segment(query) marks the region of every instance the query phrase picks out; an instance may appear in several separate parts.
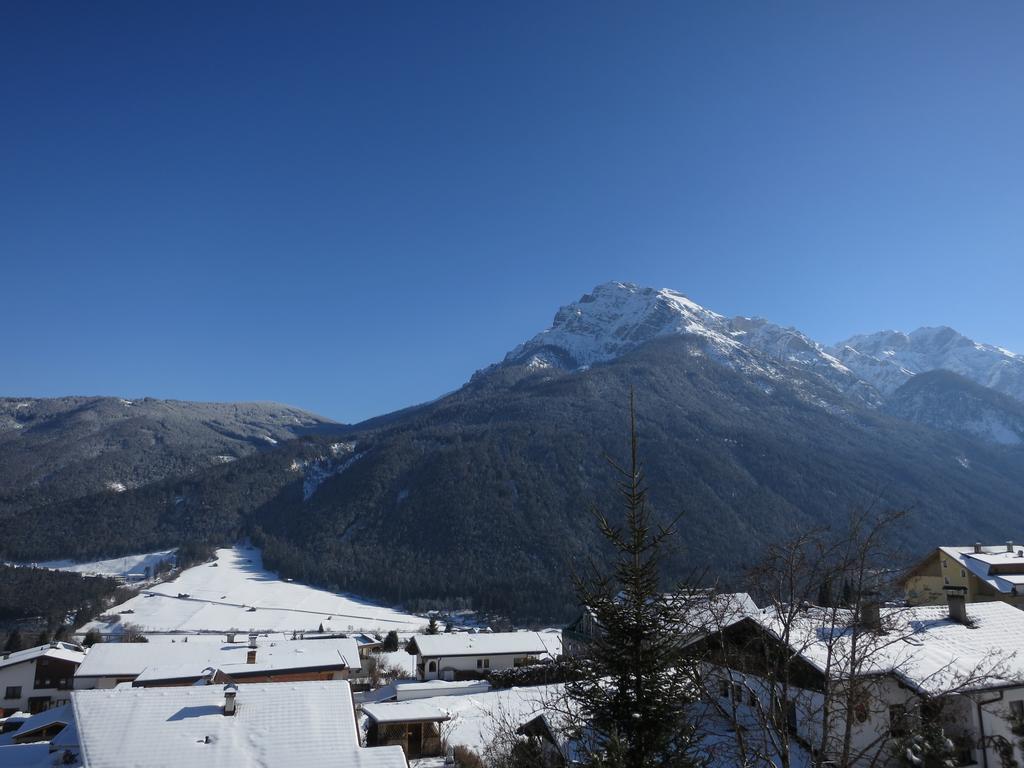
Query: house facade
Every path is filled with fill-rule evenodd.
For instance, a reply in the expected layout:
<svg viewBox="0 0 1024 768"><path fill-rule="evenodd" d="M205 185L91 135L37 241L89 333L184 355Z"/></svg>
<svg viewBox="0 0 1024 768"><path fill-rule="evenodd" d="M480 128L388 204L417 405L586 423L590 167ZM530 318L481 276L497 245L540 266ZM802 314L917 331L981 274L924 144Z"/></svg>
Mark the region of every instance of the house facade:
<svg viewBox="0 0 1024 768"><path fill-rule="evenodd" d="M83 648L71 643L56 642L20 651L0 654L0 717L19 711L35 714L68 703L76 671L86 656Z"/></svg>
<svg viewBox="0 0 1024 768"><path fill-rule="evenodd" d="M421 680L467 680L483 678L492 671L503 670L527 665L551 656L540 634L536 632L508 632L504 633L448 633L433 635L417 635L408 642L406 650L417 657L416 664L417 677Z"/></svg>
<svg viewBox="0 0 1024 768"><path fill-rule="evenodd" d="M946 602L945 587L963 587L968 603L999 600L1024 610L1024 547L1008 541L1003 544L991 546L979 543L969 546L944 546L938 548L916 564L903 579L906 599L909 605L940 605Z"/></svg>

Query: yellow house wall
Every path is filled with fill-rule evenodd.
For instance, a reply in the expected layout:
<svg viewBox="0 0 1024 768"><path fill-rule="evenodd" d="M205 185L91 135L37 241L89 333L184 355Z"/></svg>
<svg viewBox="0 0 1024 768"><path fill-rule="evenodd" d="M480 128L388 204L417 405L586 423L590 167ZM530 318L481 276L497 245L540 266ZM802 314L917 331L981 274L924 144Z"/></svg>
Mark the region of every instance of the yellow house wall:
<svg viewBox="0 0 1024 768"><path fill-rule="evenodd" d="M909 605L944 605L947 601L943 586L966 587L966 599L967 603L999 600L1024 609L1024 595L1018 596L998 592L965 568L958 560L937 549L927 563L905 581L906 598Z"/></svg>

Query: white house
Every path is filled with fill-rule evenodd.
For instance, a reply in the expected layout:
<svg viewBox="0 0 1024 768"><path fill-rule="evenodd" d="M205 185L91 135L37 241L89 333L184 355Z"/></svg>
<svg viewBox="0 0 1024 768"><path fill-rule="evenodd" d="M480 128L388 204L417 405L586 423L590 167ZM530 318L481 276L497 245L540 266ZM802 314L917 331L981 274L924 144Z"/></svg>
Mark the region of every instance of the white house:
<svg viewBox="0 0 1024 768"><path fill-rule="evenodd" d="M999 751L1020 738L1011 732L1015 719L1024 723L1024 612L1002 602L965 605L961 594L950 594L950 606L891 607L864 611L865 624L854 628L838 610L809 606L786 619L775 608L739 619L693 643L689 650L705 658L705 688L718 710L745 727L766 721L765 713L779 712L772 722L783 720L795 742L816 753L823 734L843 734L848 709L853 715L850 744L853 764L898 765L893 750L901 737L914 730L923 718L931 718L954 744L959 764L1000 765ZM786 692L781 690L779 669L771 665L787 659ZM837 759L827 746L824 754L814 755L820 762ZM826 725L824 706L828 689L831 712ZM852 648L855 637L861 650ZM825 738L826 745L839 742Z"/></svg>
<svg viewBox="0 0 1024 768"><path fill-rule="evenodd" d="M81 647L72 643L56 642L19 651L0 654L0 717L20 710L34 714L56 706L68 703L75 673L87 654Z"/></svg>
<svg viewBox="0 0 1024 768"><path fill-rule="evenodd" d="M419 680L464 680L482 677L491 671L507 669L525 665L536 659L550 658L551 654L540 633L534 632L507 632L503 633L447 633L431 635L416 635L407 643L406 651L417 656L416 667Z"/></svg>
<svg viewBox="0 0 1024 768"><path fill-rule="evenodd" d="M326 768L407 768L406 758L398 745L364 749L360 744L350 687L346 680L297 682L292 684L204 685L155 689L123 686L114 689L74 691L72 701L81 749L82 768L119 768L144 765L148 768L222 768L226 766L316 766Z"/></svg>
<svg viewBox="0 0 1024 768"><path fill-rule="evenodd" d="M350 638L315 640L280 640L259 642L254 638L248 643L235 643L202 641L172 644L164 642L136 643L99 643L91 647L74 677L74 688L78 690L112 688L120 683L129 682L139 686L188 685L217 671L240 683L309 680L347 679L350 673L362 668L356 641Z"/></svg>

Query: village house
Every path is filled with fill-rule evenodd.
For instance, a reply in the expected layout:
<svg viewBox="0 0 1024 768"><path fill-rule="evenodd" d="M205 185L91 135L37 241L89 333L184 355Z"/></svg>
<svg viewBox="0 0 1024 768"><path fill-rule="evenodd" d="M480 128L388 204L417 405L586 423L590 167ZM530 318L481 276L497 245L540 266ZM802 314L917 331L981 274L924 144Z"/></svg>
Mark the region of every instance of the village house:
<svg viewBox="0 0 1024 768"><path fill-rule="evenodd" d="M716 709L749 733L751 723L783 723L794 744L811 753L822 764L839 756L833 753L815 754L822 742L838 748L838 742L821 735L844 733L846 711L853 713L849 742L853 765L895 766L901 764L894 751L900 740L920 727L925 719L941 728L955 747L957 765L1001 765L999 754L1020 738L1013 733L1024 720L1024 612L998 601L968 606L959 588L948 591L949 606L864 608L864 626L855 629L842 623L844 610L808 606L786 619L774 608L741 618L695 641L688 648L702 663L706 691ZM828 723L824 719L827 689L830 706ZM787 668L784 692L780 672L782 663ZM861 650L853 650L854 636Z"/></svg>
<svg viewBox="0 0 1024 768"><path fill-rule="evenodd" d="M997 546L985 546L979 543L969 546L942 546L917 563L902 579L907 601L909 605L936 605L945 603L944 587L962 587L966 589L966 601L970 603L999 600L1024 609L1024 547L1009 541Z"/></svg>
<svg viewBox="0 0 1024 768"><path fill-rule="evenodd" d="M296 682L291 684L201 685L156 689L122 686L112 689L75 691L71 700L81 748L82 768L119 768L144 765L148 768L222 768L226 766L315 766L319 768L408 768L407 760L399 746L361 747L351 690L346 680Z"/></svg>
<svg viewBox="0 0 1024 768"><path fill-rule="evenodd" d="M83 647L71 643L55 642L49 644L14 652L0 653L0 716L12 714L18 710L33 714L68 703L75 672L86 656Z"/></svg>
<svg viewBox="0 0 1024 768"><path fill-rule="evenodd" d="M108 689L125 682L142 687L190 685L202 679L219 680L229 679L239 683L257 683L347 679L353 671L358 672L361 666L356 642L349 638L326 640L280 640L260 642L252 635L247 643L233 643L199 640L192 642L102 643L92 646L74 677L75 690Z"/></svg>
<svg viewBox="0 0 1024 768"><path fill-rule="evenodd" d="M405 701L399 702L369 703L362 705L362 711L367 720L367 747L399 745L409 760L443 755L444 745L441 732L441 724L451 719L446 711L424 701Z"/></svg>
<svg viewBox="0 0 1024 768"><path fill-rule="evenodd" d="M482 678L490 672L523 666L552 656L539 632L506 632L502 633L447 633L431 635L424 634L414 636L406 646L407 652L417 656L416 665L417 676L421 681L439 679L450 681Z"/></svg>

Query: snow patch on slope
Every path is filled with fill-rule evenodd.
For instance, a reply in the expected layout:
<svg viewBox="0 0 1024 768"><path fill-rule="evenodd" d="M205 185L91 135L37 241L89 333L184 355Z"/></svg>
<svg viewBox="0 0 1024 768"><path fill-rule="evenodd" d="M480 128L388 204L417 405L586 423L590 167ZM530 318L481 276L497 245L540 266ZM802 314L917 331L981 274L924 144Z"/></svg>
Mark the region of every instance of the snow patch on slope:
<svg viewBox="0 0 1024 768"><path fill-rule="evenodd" d="M365 456L366 452L354 453L356 446L356 442L343 442L330 445L331 457L324 456L309 460L292 462L291 469L303 473L303 502L308 501L325 481L334 476L339 475L348 469L356 462ZM349 457L343 461L337 464L336 459L345 456Z"/></svg>

